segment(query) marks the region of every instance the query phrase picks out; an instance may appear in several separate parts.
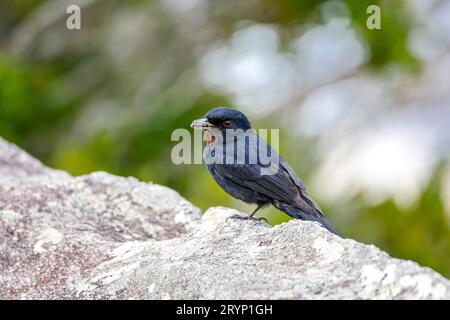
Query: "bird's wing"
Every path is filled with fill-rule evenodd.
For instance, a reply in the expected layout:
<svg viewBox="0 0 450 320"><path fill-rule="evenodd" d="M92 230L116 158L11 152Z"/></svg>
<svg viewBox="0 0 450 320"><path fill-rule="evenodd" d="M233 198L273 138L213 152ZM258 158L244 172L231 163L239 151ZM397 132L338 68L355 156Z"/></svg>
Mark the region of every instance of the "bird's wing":
<svg viewBox="0 0 450 320"><path fill-rule="evenodd" d="M302 201L305 202L303 205L311 206L312 207L321 214L323 214L320 208L308 194L305 185L297 175L291 166L282 159L283 165L283 166L288 173L292 180L297 186L299 190L299 194L301 198Z"/></svg>
<svg viewBox="0 0 450 320"><path fill-rule="evenodd" d="M314 214L321 213L319 208L307 194L303 183L293 170L265 141L258 137L259 141L257 147L251 146L246 148L248 153L254 152L258 152L258 148L264 148L268 147L270 150L270 154L279 159L278 166L278 171L272 175L265 175L261 174L262 165L258 163L254 164L213 164L215 171L224 177L240 185L251 189L271 199L280 201L284 203L294 205L306 213Z"/></svg>
<svg viewBox="0 0 450 320"><path fill-rule="evenodd" d="M298 192L296 187L285 171L281 170L274 175L261 175L260 166L256 164L213 164L215 171L222 176L240 185L251 189L270 198L283 201L290 204L294 198L298 196Z"/></svg>

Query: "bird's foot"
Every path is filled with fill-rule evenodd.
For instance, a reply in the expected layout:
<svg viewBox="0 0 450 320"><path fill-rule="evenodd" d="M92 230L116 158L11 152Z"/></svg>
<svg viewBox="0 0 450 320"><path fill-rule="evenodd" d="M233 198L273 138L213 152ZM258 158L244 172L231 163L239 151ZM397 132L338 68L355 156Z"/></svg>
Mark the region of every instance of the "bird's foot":
<svg viewBox="0 0 450 320"><path fill-rule="evenodd" d="M268 220L266 218L262 217L255 217L250 215L248 216L238 215L235 215L228 217L227 220L229 219L246 220L260 221L263 220L267 223L268 223Z"/></svg>

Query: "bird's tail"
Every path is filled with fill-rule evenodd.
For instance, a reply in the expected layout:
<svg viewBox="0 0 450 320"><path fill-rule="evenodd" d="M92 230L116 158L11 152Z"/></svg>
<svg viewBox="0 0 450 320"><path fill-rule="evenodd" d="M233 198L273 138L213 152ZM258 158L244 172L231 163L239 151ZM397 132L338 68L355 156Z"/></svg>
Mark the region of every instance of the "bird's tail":
<svg viewBox="0 0 450 320"><path fill-rule="evenodd" d="M318 212L313 214L309 213L305 213L295 206L291 205L284 205L280 206L276 206L276 207L289 215L294 218L304 220L317 222L323 227L334 234L342 238L345 238L342 233L339 232L336 228L322 213Z"/></svg>

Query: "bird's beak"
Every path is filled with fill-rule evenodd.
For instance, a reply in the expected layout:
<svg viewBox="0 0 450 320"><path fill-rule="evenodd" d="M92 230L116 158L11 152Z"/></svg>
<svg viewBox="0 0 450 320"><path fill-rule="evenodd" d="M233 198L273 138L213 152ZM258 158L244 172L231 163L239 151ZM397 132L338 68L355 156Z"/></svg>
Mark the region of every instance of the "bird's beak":
<svg viewBox="0 0 450 320"><path fill-rule="evenodd" d="M199 129L208 128L215 128L215 126L209 122L208 121L206 118L202 118L200 119L194 120L191 125L191 127L196 128L201 128Z"/></svg>

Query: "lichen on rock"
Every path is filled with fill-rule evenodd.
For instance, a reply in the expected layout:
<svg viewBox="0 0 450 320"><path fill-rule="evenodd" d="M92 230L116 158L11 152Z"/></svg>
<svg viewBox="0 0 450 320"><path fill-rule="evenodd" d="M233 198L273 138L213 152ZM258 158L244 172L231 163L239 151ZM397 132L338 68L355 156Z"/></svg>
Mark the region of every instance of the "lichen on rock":
<svg viewBox="0 0 450 320"><path fill-rule="evenodd" d="M450 299L450 282L436 272L412 262L393 258L374 246L336 237L315 223L295 220L273 227L261 222L227 219L240 212L220 207L210 208L202 217L199 210L174 191L166 187L100 172L78 177L46 167L17 147L0 138L0 298L7 299L262 299Z"/></svg>

